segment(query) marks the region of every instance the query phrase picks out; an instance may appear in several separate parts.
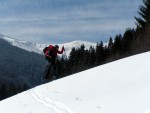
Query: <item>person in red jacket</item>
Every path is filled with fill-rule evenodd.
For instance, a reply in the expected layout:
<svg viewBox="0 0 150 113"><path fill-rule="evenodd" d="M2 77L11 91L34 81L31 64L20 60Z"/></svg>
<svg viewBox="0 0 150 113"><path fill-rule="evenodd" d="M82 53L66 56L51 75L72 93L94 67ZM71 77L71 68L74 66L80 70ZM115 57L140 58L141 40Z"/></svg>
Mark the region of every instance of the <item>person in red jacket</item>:
<svg viewBox="0 0 150 113"><path fill-rule="evenodd" d="M52 68L53 68L55 72L55 77L56 75L56 62L57 54L63 54L64 50L64 45L61 50L60 52L59 50L59 46L57 45L54 46L50 45L49 46L44 54L45 54L45 57L48 62L49 62L49 66L47 71L46 74L45 79L49 79ZM52 78L54 76L51 76L51 80Z"/></svg>

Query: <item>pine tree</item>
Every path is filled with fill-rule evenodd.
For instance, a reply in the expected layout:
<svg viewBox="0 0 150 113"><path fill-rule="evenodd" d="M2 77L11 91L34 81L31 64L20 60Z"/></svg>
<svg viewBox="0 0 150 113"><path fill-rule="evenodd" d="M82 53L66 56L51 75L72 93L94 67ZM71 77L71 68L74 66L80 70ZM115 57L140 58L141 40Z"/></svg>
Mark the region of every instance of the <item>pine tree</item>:
<svg viewBox="0 0 150 113"><path fill-rule="evenodd" d="M138 12L141 17L135 17L137 26L137 29L141 29L144 30L145 29L147 24L150 24L150 0L143 0L143 2L144 4L139 7L139 11Z"/></svg>
<svg viewBox="0 0 150 113"><path fill-rule="evenodd" d="M125 33L124 34L123 38L122 39L122 52L123 54L127 54L130 55L131 54L130 51L131 53L131 48L133 44L133 42L135 39L135 37L136 33L134 29L127 29Z"/></svg>
<svg viewBox="0 0 150 113"><path fill-rule="evenodd" d="M110 37L108 45L108 49L111 50L113 46L113 41L112 37Z"/></svg>
<svg viewBox="0 0 150 113"><path fill-rule="evenodd" d="M137 32L136 41L134 44L133 49L135 54L143 52L148 51L150 50L150 0L143 0L143 6L142 4L139 8L138 14L139 12L140 17L135 17L137 23L137 27L136 32Z"/></svg>
<svg viewBox="0 0 150 113"><path fill-rule="evenodd" d="M84 69L88 69L89 67L89 61L90 55L89 50L85 50L84 55L84 62L83 63Z"/></svg>
<svg viewBox="0 0 150 113"><path fill-rule="evenodd" d="M115 54L117 53L117 54L122 52L122 38L121 33L120 35L116 35L113 47L113 51L112 49L114 55Z"/></svg>
<svg viewBox="0 0 150 113"><path fill-rule="evenodd" d="M94 48L95 47L90 46L89 51L90 56L89 61L90 68L91 66L92 68L95 64L96 60L96 52Z"/></svg>
<svg viewBox="0 0 150 113"><path fill-rule="evenodd" d="M80 47L79 51L80 53L79 63L82 67L84 58L85 47L83 43Z"/></svg>
<svg viewBox="0 0 150 113"><path fill-rule="evenodd" d="M76 54L76 49L74 48L73 47L70 53L68 62L67 67L67 72L68 70L67 74L72 74L74 71L75 64L77 55Z"/></svg>
<svg viewBox="0 0 150 113"><path fill-rule="evenodd" d="M105 52L106 56L111 56L113 51L114 50L112 50L114 45L112 37L110 37L108 44L105 48Z"/></svg>
<svg viewBox="0 0 150 113"><path fill-rule="evenodd" d="M96 65L99 65L103 63L105 58L104 53L105 55L104 51L104 47L102 46L104 46L102 40L100 44L98 43L96 47Z"/></svg>

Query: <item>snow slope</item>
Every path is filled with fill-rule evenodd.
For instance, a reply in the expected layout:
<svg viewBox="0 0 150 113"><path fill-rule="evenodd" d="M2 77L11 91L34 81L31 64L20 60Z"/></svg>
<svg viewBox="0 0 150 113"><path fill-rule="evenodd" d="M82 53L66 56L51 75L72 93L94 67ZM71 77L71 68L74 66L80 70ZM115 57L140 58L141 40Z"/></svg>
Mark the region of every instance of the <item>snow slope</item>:
<svg viewBox="0 0 150 113"><path fill-rule="evenodd" d="M41 54L43 54L43 48L49 45L45 44L39 44L31 42L18 40L16 39L11 38L7 36L0 34L0 38L1 38L9 42L11 45L16 46L20 48L24 49L31 52L35 52ZM85 49L89 49L90 46L94 46L95 48L96 44L96 43L89 42L85 41L84 41L79 40L75 41L67 43L61 44L56 44L59 45L61 49L62 46L65 46L66 51L66 55L69 56L70 53L72 48L74 47L77 48L81 46L83 44L85 45ZM55 45L55 44L51 44L54 45Z"/></svg>
<svg viewBox="0 0 150 113"><path fill-rule="evenodd" d="M150 52L145 53L130 57L110 63L88 70L58 80L39 86L27 91L7 99L0 102L0 113L59 113L150 113L150 68L149 70L150 64Z"/></svg>

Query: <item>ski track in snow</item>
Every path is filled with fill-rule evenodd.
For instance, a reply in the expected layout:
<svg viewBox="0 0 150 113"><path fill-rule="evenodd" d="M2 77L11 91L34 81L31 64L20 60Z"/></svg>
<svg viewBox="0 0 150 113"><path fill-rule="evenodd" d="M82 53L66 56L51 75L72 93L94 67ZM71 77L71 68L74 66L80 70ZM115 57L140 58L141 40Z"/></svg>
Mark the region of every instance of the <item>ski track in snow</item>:
<svg viewBox="0 0 150 113"><path fill-rule="evenodd" d="M32 90L31 91L31 96L38 102L42 103L43 105L48 107L54 110L55 112L56 113L76 113L73 111L65 105L61 103L54 100L51 100L50 98L42 96L35 88Z"/></svg>

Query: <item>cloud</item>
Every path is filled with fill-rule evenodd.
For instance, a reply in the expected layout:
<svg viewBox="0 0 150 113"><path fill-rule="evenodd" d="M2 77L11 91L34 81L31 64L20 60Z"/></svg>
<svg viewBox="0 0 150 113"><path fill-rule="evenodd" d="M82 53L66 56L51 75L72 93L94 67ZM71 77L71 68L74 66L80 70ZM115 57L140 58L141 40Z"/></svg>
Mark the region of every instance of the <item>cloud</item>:
<svg viewBox="0 0 150 113"><path fill-rule="evenodd" d="M126 28L130 27L134 27L134 19L133 17L135 13L135 9L131 11L133 1L138 1L136 0L130 1L126 1L122 2L118 0L118 4L110 0L102 1L92 0L94 1L88 0L75 0L77 1L67 0L62 1L60 0L33 0L33 3L29 0L24 1L16 0L6 0L4 3L4 0L1 7L0 5L0 13L1 11L0 20L0 32L4 33L13 37L32 40L34 36L39 41L47 40L51 38L54 42L56 37L62 37L66 40L73 40L77 37L81 39L90 40L90 37L95 37L95 41L97 41L98 37L108 37L112 34L113 35L116 33L122 33Z"/></svg>
<svg viewBox="0 0 150 113"><path fill-rule="evenodd" d="M96 41L95 42L99 41L98 40L98 38L104 38L104 36L108 38L110 37L108 36L115 35L112 33L120 33L120 31L125 31L129 24L133 24L131 20L127 21L128 20L114 20L110 21L104 20L100 20L98 19L93 21L93 19L83 20L85 19L69 20L71 19L67 20L66 18L64 19L59 19L59 21L57 21L57 19L48 20L51 21L53 20L52 24L51 22L47 23L43 23L43 22L37 19L36 21L36 19L32 21L30 20L24 20L20 19L20 21L25 21L22 23L18 24L18 20L13 19L13 21L10 21L8 25L6 23L2 29L0 29L2 32L3 30L7 31L7 35L9 35L17 38L18 37L25 40L30 39L28 40L33 40L33 38L37 39L39 39L35 41L46 40L53 39L50 41L56 41L56 38L60 37L64 39L65 37L65 40L64 41L77 39L81 39L86 40L86 39L90 40L90 38L97 37Z"/></svg>

